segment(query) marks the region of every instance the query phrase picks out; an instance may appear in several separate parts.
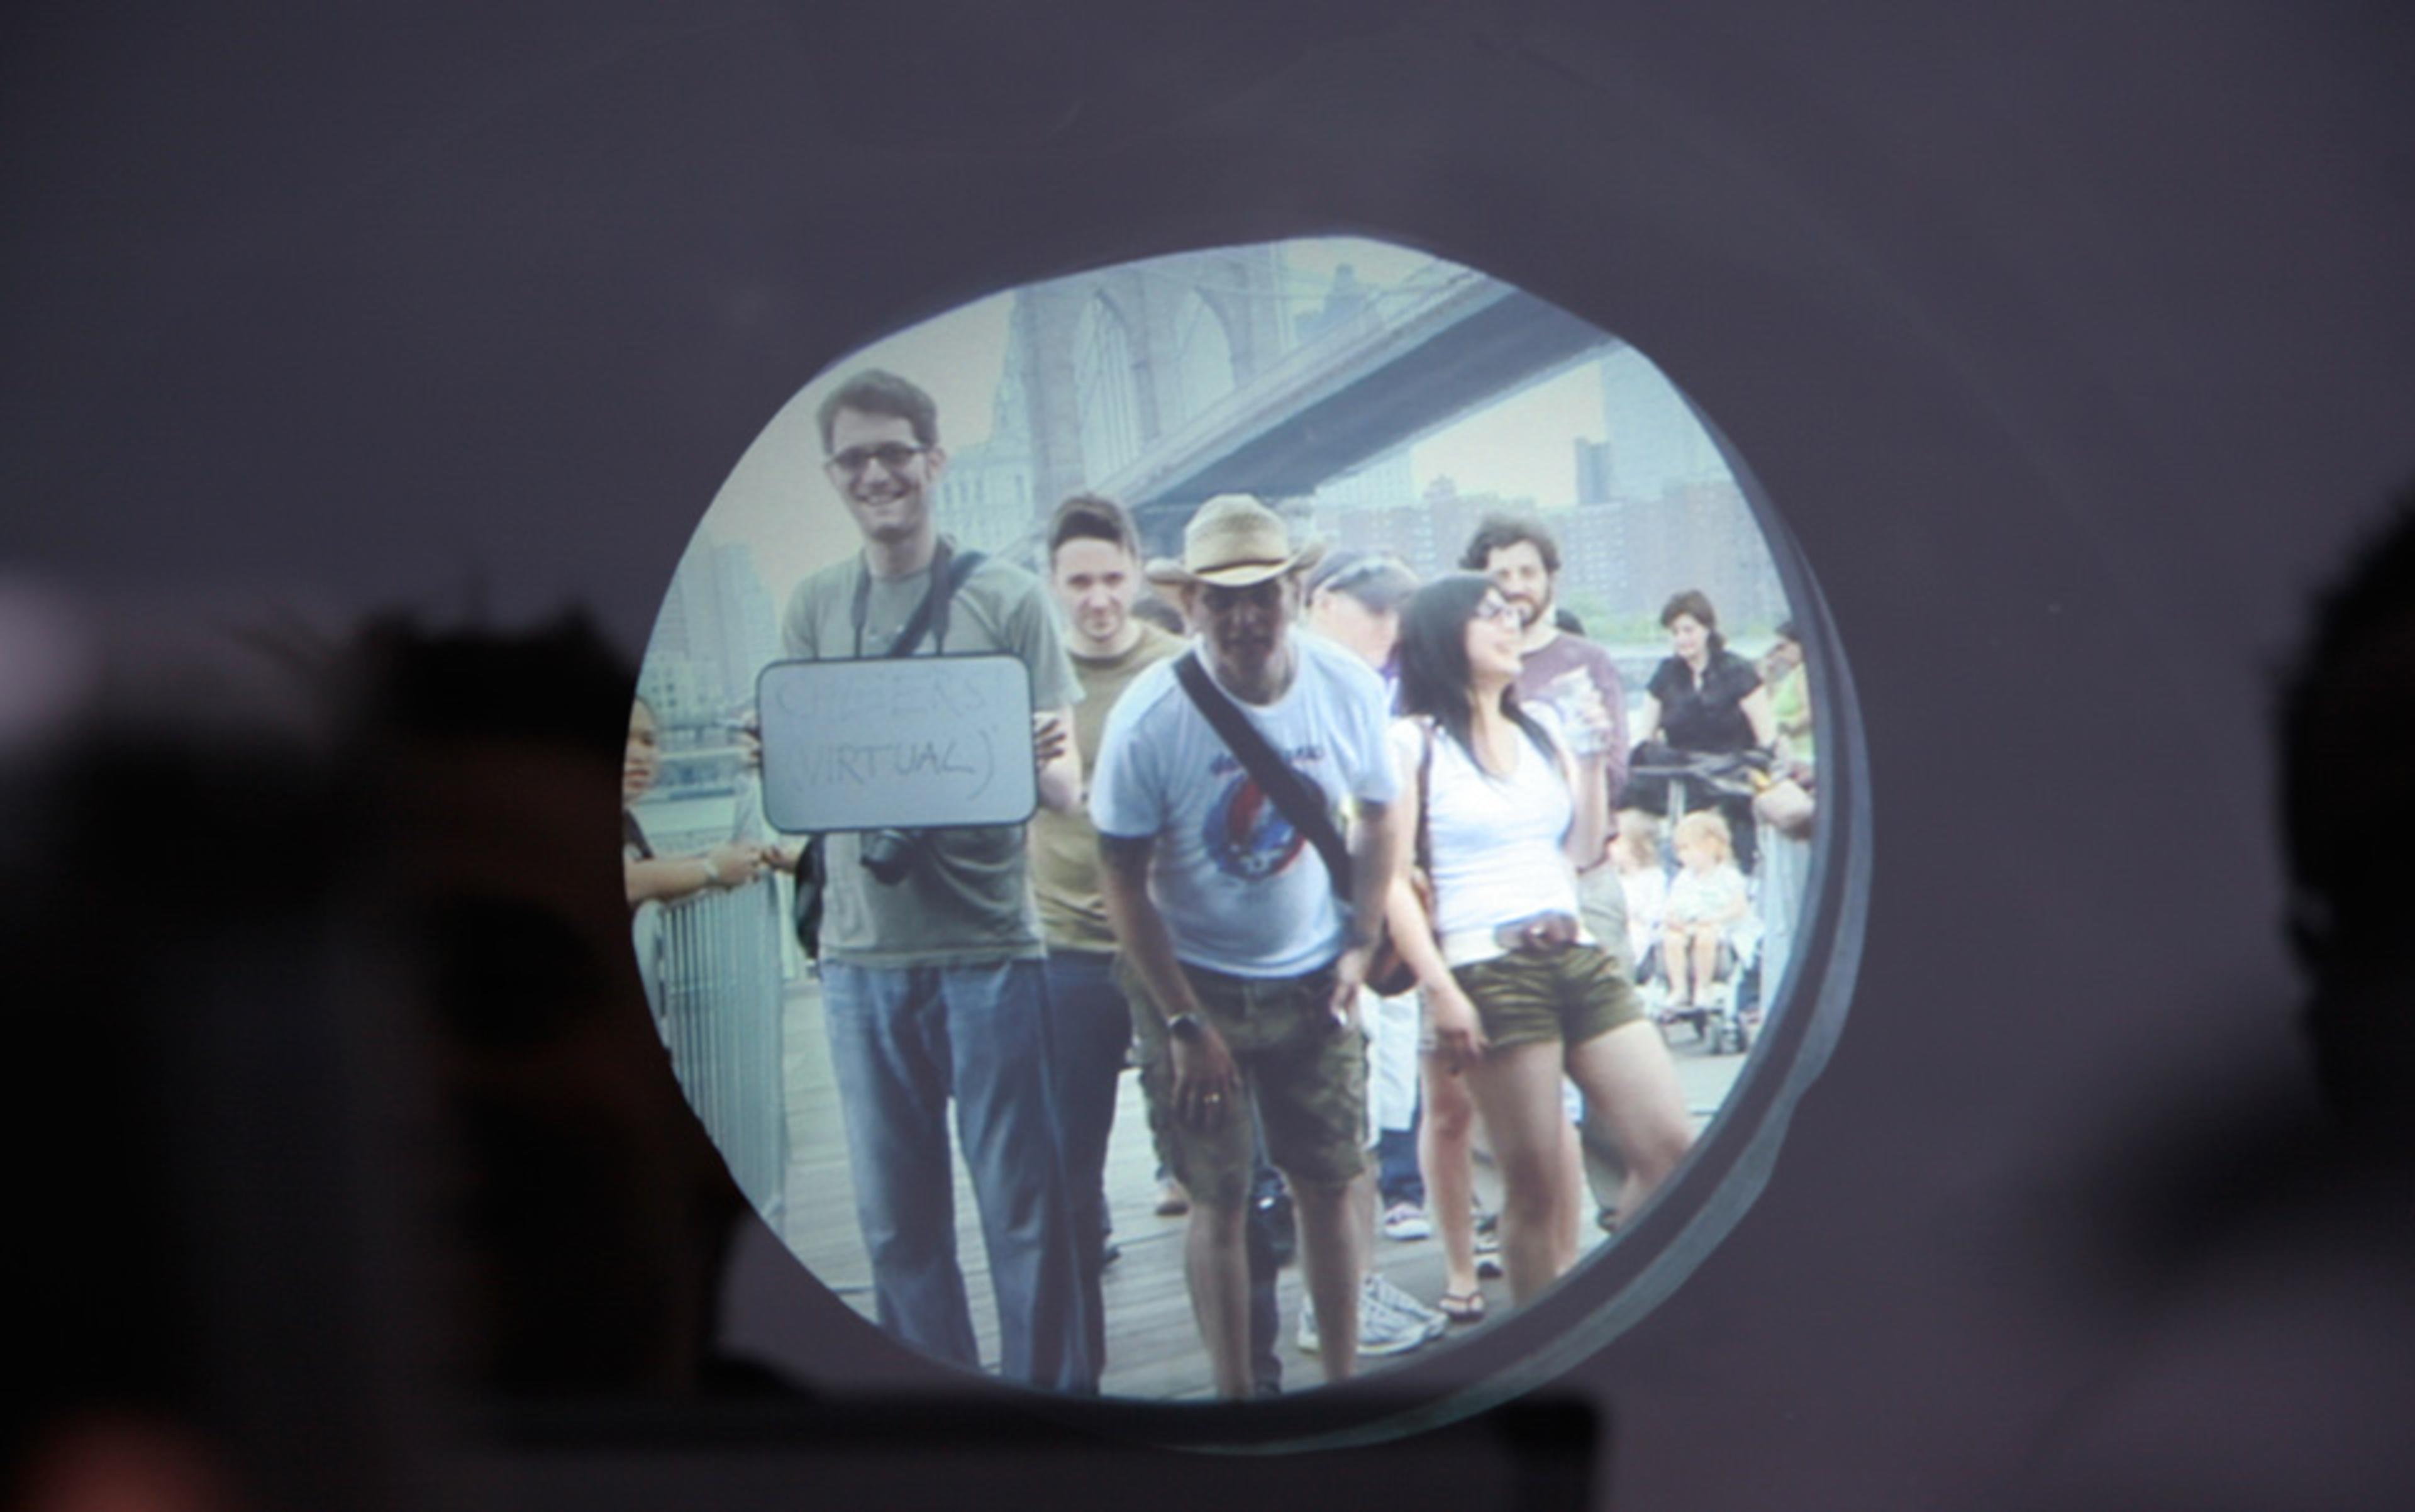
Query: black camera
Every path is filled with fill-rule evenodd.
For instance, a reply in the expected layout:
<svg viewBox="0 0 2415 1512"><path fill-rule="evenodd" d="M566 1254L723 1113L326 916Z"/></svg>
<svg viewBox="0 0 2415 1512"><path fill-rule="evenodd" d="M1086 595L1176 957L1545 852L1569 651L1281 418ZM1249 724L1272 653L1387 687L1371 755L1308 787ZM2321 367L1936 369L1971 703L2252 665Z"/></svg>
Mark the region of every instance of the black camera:
<svg viewBox="0 0 2415 1512"><path fill-rule="evenodd" d="M922 843L919 835L908 831L890 829L867 832L862 840L860 853L861 863L881 885L893 886L903 881L921 861Z"/></svg>

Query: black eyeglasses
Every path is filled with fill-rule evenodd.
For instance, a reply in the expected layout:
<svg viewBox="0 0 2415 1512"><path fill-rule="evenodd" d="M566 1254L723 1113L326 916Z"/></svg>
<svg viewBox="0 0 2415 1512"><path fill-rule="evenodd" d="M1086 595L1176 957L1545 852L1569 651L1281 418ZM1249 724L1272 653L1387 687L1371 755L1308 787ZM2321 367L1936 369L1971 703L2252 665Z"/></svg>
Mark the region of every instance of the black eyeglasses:
<svg viewBox="0 0 2415 1512"><path fill-rule="evenodd" d="M875 446L853 447L826 457L826 466L849 477L860 477L876 460L886 470L892 472L900 472L915 458L928 452L930 447L892 442Z"/></svg>

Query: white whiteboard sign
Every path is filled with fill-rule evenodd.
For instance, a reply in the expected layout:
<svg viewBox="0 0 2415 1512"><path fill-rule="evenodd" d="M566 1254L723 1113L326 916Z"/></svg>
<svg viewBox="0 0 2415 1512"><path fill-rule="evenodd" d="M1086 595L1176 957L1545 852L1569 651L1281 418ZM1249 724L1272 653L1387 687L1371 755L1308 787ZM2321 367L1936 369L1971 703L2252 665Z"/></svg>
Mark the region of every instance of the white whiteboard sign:
<svg viewBox="0 0 2415 1512"><path fill-rule="evenodd" d="M1029 669L1012 654L994 654L782 662L767 666L758 680L765 816L774 829L788 832L1015 824L1028 820L1038 805Z"/></svg>

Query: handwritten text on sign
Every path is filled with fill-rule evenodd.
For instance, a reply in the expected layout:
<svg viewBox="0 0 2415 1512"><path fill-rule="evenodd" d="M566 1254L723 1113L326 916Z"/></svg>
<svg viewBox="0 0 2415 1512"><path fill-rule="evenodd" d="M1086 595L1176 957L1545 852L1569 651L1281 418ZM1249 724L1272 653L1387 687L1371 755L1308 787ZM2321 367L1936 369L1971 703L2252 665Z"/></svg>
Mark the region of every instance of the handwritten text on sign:
<svg viewBox="0 0 2415 1512"><path fill-rule="evenodd" d="M1029 676L1022 661L1008 654L773 663L758 678L758 701L762 739L765 815L774 828L788 832L1022 823L1037 806Z"/></svg>

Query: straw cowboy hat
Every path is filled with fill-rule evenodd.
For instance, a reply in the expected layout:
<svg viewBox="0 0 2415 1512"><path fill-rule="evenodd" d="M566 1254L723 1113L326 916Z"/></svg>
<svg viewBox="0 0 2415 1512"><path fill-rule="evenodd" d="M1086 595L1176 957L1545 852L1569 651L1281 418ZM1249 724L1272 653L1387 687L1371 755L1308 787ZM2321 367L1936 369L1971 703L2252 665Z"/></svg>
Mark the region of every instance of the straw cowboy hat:
<svg viewBox="0 0 2415 1512"><path fill-rule="evenodd" d="M1150 581L1170 587L1194 582L1227 588L1248 587L1311 566L1324 554L1324 543L1312 541L1294 551L1283 518L1252 497L1238 493L1215 496L1200 507L1185 528L1183 558L1153 560L1145 569Z"/></svg>

